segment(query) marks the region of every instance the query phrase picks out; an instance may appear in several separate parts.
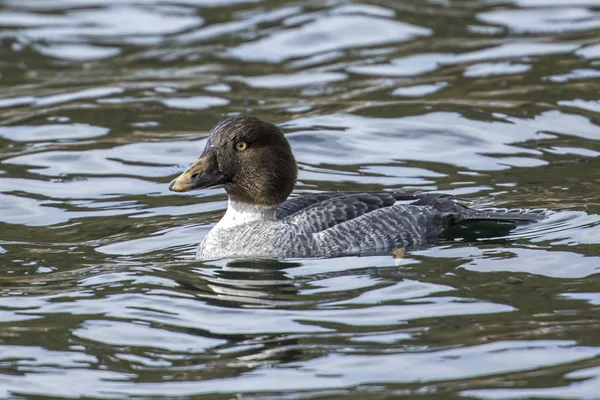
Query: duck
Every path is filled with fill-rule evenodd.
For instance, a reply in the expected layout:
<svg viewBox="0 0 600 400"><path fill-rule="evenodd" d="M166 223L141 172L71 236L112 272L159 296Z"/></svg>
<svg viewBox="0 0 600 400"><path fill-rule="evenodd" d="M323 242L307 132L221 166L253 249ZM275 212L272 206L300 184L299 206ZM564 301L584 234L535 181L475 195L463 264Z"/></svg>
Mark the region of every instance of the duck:
<svg viewBox="0 0 600 400"><path fill-rule="evenodd" d="M223 187L227 194L228 204L225 214L209 231L198 246L197 258L201 260L232 259L277 259L355 256L392 252L429 245L439 240L440 236L451 227L477 221L507 222L511 224L540 220L539 214L524 212L494 212L470 208L451 195L442 193L390 191L372 192L320 192L291 197L298 176L298 167L289 142L277 126L252 116L233 116L218 122L210 132L200 157L186 170L170 182L169 190L179 192L218 187Z"/></svg>

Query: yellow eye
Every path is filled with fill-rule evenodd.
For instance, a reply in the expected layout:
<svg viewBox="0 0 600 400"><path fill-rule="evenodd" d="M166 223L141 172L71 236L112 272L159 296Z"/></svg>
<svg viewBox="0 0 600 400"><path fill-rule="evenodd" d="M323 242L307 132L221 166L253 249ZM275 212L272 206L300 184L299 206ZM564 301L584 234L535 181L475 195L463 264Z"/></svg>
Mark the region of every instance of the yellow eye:
<svg viewBox="0 0 600 400"><path fill-rule="evenodd" d="M238 142L235 147L238 151L242 151L246 149L247 147L247 143L242 141L243 142Z"/></svg>

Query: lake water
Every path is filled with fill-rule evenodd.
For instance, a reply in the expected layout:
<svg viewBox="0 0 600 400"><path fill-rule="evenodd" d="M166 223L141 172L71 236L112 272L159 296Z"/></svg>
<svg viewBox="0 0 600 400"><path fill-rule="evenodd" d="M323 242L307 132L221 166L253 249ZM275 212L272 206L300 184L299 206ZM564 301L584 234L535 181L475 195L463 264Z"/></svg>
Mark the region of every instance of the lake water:
<svg viewBox="0 0 600 400"><path fill-rule="evenodd" d="M103 398L276 399L526 399L599 399L600 391L600 0L412 0L392 1L96 0L0 0L0 397L19 399ZM280 125L290 140L301 168L296 193L338 190L394 190L402 188L450 192L481 206L548 210L544 222L520 227L506 237L450 241L407 253L401 260L388 256L253 262L224 260L204 263L193 260L196 245L223 213L227 202L222 188L178 194L168 191L168 183L198 157L209 129L223 117L240 113L253 115Z"/></svg>

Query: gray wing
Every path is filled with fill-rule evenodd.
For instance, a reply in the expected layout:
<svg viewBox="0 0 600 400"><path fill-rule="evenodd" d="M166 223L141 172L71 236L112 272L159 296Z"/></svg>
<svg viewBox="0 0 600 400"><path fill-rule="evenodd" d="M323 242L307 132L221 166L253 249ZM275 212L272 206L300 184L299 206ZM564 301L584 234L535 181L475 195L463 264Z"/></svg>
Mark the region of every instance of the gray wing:
<svg viewBox="0 0 600 400"><path fill-rule="evenodd" d="M325 192L305 195L289 199L276 209L276 219L282 219L312 207L319 208L328 203L334 201L338 204L342 205L348 214L346 218L351 219L356 217L355 213L360 212L369 212L377 209L391 206L398 201L407 201L420 199L418 195L414 193L400 192L368 192L364 193L350 192ZM339 214L338 217L343 218Z"/></svg>
<svg viewBox="0 0 600 400"><path fill-rule="evenodd" d="M435 193L426 193L382 192L362 193L341 192L337 193L326 193L304 196L292 199L282 204L277 211L281 213L283 219L299 224L308 226L311 232L316 233L381 209L392 207L399 201L407 201L416 206L415 211L420 207L432 206L439 212L453 213L458 216L468 212L468 208L455 202L455 198L451 195Z"/></svg>
<svg viewBox="0 0 600 400"><path fill-rule="evenodd" d="M454 196L437 193L419 193L414 196L418 199L410 204L396 204L388 207L377 209L348 220L330 226L320 231L315 234L316 243L320 245L322 253L327 255L344 254L361 254L389 250L399 247L417 246L435 241L439 236L450 224L457 223L479 212L456 202Z"/></svg>
<svg viewBox="0 0 600 400"><path fill-rule="evenodd" d="M399 204L393 206L377 210L354 219L336 225L315 234L315 241L320 247L320 252L325 255L348 254L362 254L390 250L400 247L417 246L435 241L452 219L452 216L441 212L432 206L412 205L405 205Z"/></svg>
<svg viewBox="0 0 600 400"><path fill-rule="evenodd" d="M448 226L476 220L509 221L510 222L539 220L539 215L532 215L516 213L498 213L481 211L469 208L459 202L454 196L436 193L415 193L411 204L395 204L379 208L376 201L370 208L368 205L373 194L365 194L335 197L306 208L287 218L297 223L305 224L306 231L313 232L315 243L319 248L321 254L331 256L338 254L362 254L388 250L399 247L416 246L434 242Z"/></svg>

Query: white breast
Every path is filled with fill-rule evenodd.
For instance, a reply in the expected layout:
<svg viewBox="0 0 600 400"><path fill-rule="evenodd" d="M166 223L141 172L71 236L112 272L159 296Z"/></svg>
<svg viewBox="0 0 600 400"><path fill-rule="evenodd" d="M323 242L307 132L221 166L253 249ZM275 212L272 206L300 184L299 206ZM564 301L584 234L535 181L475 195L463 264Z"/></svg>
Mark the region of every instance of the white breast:
<svg viewBox="0 0 600 400"><path fill-rule="evenodd" d="M264 221L275 221L275 207L258 205L232 201L228 201L228 207L224 216L212 230L228 229L253 222Z"/></svg>

